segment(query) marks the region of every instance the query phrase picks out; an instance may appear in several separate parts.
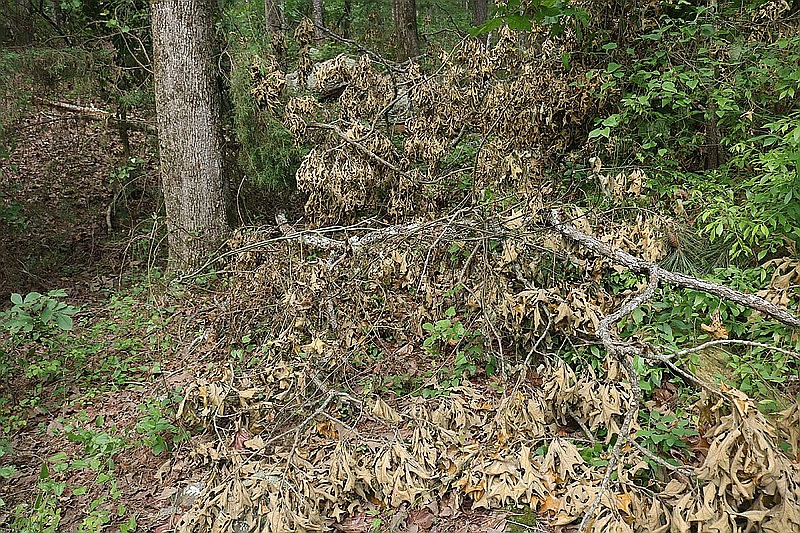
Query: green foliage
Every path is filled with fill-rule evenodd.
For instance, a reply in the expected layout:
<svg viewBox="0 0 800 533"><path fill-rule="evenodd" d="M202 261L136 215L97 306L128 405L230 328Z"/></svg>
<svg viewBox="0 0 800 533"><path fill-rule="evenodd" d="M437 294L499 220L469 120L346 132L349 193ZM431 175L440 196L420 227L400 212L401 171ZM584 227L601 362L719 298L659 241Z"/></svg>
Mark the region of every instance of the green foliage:
<svg viewBox="0 0 800 533"><path fill-rule="evenodd" d="M755 398L759 398L759 408L766 412L777 412L792 400L783 397L782 385L786 383L791 375L799 376L800 372L800 366L796 360L776 351L759 348L754 348L743 353L732 353L728 354L727 364L733 378L732 383L736 388ZM721 380L727 381L727 376L719 376Z"/></svg>
<svg viewBox="0 0 800 533"><path fill-rule="evenodd" d="M656 410L652 410L640 422L643 429L637 431L636 437L642 441L643 447L669 455L677 449L684 449L688 447L687 438L698 436L698 432L691 427L693 423L691 419L686 413L679 410L674 414L669 413L663 414Z"/></svg>
<svg viewBox="0 0 800 533"><path fill-rule="evenodd" d="M158 456L169 450L171 445L176 445L189 438L188 432L182 428L175 426L168 416L169 412L168 407L175 404L181 398L175 398L173 402L165 401L149 405L140 405L139 410L144 413L144 417L136 424L136 431L143 436L144 443L152 449L154 455Z"/></svg>
<svg viewBox="0 0 800 533"><path fill-rule="evenodd" d="M44 295L37 292L28 293L25 297L16 293L11 295L12 308L0 314L0 324L14 336L37 341L41 338L51 336L57 331L71 331L73 327L72 316L81 310L77 307L69 305L58 299L68 296L65 290L59 289L50 291Z"/></svg>
<svg viewBox="0 0 800 533"><path fill-rule="evenodd" d="M99 415L92 421L82 411L75 421L62 420L64 425L63 433L69 441L83 444L83 453L73 458L64 451L54 455L41 465L37 495L33 504L20 504L13 511L15 530L30 532L58 531L62 512L61 503L67 493L73 498L80 497L88 493L91 488L95 497L89 502L82 520L78 525L78 532L96 532L104 529L113 521L120 522L121 531L133 531L136 522L134 517L125 518L128 509L120 502L121 496L114 469L115 465L112 456L123 450L127 445L124 439L102 429L105 424L103 417ZM90 472L95 475L91 487L67 482L70 472ZM78 478L86 479L84 474Z"/></svg>
<svg viewBox="0 0 800 533"><path fill-rule="evenodd" d="M567 0L534 0L530 1L510 0L498 6L492 18L480 26L471 29L470 33L474 36L488 33L498 29L503 25L507 25L511 30L522 31L531 31L534 23L547 28L552 36L561 35L567 27L572 27L579 39L582 39L584 30L589 17L588 12L584 9L573 5Z"/></svg>
<svg viewBox="0 0 800 533"><path fill-rule="evenodd" d="M704 199L709 203L702 212L698 220L704 224L703 231L712 240L722 238L731 240L731 258L744 257L760 261L784 252L788 246L795 251L800 243L800 148L800 112L796 112L764 125L765 133L753 136L735 146L738 153L731 163L743 169L752 168L757 172L726 190Z"/></svg>
<svg viewBox="0 0 800 533"><path fill-rule="evenodd" d="M294 177L304 151L295 142L294 137L283 125L273 111L259 108L252 93L255 82L253 72L263 74L264 60L274 55L265 33L253 20L259 20L250 10L257 9L249 4L235 3L226 12L227 24L237 31L231 31L228 46L232 60L230 83L230 95L233 111L232 115L234 132L239 145L238 156L239 166L253 183L267 189L284 189L294 186ZM257 16L263 16L263 5Z"/></svg>
<svg viewBox="0 0 800 533"><path fill-rule="evenodd" d="M800 158L800 122L794 93L800 73L800 35L755 38L746 23L730 24L726 5L719 10L687 6L688 13L662 18L659 25L638 35L624 50L614 42L604 43L596 57L606 59L603 75L606 79L597 96L618 102L610 115L597 119L596 127L588 134L589 141L610 141L616 149L616 164L648 165L658 177L655 187L667 200L680 188L691 193L685 207L696 211L700 236L728 247L730 258L753 265L766 258L793 253L800 239L800 208L794 200L800 192L797 164ZM756 6L735 7L737 19Z"/></svg>
<svg viewBox="0 0 800 533"><path fill-rule="evenodd" d="M448 356L453 358L452 367L441 376L440 386L444 388L457 386L464 377L475 376L481 364L488 378L494 374L496 367L496 361L493 355L486 356L484 352L482 335L478 332L468 330L456 316L456 309L451 306L445 312L445 318L432 322L425 322L421 328L429 334L423 341L423 347L427 355L433 359L440 359Z"/></svg>

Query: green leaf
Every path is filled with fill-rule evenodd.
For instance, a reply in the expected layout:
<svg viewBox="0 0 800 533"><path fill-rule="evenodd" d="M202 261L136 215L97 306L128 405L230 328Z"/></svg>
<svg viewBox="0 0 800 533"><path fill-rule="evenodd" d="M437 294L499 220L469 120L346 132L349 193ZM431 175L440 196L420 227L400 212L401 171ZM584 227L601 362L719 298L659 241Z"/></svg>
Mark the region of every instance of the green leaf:
<svg viewBox="0 0 800 533"><path fill-rule="evenodd" d="M29 304L41 298L42 296L40 293L36 292L32 292L27 294L24 300L24 303Z"/></svg>
<svg viewBox="0 0 800 533"><path fill-rule="evenodd" d="M21 295L22 294L14 293L11 296L11 302L15 304L15 305L19 305L23 304L23 299Z"/></svg>
<svg viewBox="0 0 800 533"><path fill-rule="evenodd" d="M620 124L621 114L613 114L603 120L602 123L603 126L614 127L618 126Z"/></svg>
<svg viewBox="0 0 800 533"><path fill-rule="evenodd" d="M487 21L483 24L469 29L470 35L474 37L480 35L489 33L497 29L502 26L503 22L501 18L496 18Z"/></svg>
<svg viewBox="0 0 800 533"><path fill-rule="evenodd" d="M532 24L531 20L526 17L519 15L505 15L506 23L509 29L519 31L530 31L532 28Z"/></svg>
<svg viewBox="0 0 800 533"><path fill-rule="evenodd" d="M71 317L63 314L56 315L56 323L59 328L64 331L71 331L73 328L73 321Z"/></svg>
<svg viewBox="0 0 800 533"><path fill-rule="evenodd" d="M610 127L604 127L602 128L596 128L591 131L588 136L590 140L594 138L601 137L608 139L610 135Z"/></svg>

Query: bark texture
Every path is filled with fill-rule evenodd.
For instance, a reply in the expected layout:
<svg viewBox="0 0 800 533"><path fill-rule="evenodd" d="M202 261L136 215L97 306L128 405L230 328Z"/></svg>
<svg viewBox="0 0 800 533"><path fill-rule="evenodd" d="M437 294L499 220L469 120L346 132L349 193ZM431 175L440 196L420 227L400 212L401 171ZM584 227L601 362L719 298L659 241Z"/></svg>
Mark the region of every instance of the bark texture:
<svg viewBox="0 0 800 533"><path fill-rule="evenodd" d="M277 0L264 0L265 15L268 32L272 35L281 33L283 28L283 16L280 8L276 1Z"/></svg>
<svg viewBox="0 0 800 533"><path fill-rule="evenodd" d="M417 22L416 17L417 13L415 0L393 0L393 18L396 36L397 36L397 57L398 61L402 62L419 56L420 48Z"/></svg>
<svg viewBox="0 0 800 533"><path fill-rule="evenodd" d="M169 269L173 271L190 269L198 265L221 244L228 232L224 186L219 87L217 81L214 59L213 8L209 0L156 0L151 3L156 108L158 125L162 184L166 209L169 251Z"/></svg>
<svg viewBox="0 0 800 533"><path fill-rule="evenodd" d="M486 20L488 16L488 0L472 0L472 6L473 24L477 26L483 24Z"/></svg>
<svg viewBox="0 0 800 533"><path fill-rule="evenodd" d="M323 0L313 0L313 10L315 37L318 46L324 42L324 33L322 29L324 28L324 13Z"/></svg>

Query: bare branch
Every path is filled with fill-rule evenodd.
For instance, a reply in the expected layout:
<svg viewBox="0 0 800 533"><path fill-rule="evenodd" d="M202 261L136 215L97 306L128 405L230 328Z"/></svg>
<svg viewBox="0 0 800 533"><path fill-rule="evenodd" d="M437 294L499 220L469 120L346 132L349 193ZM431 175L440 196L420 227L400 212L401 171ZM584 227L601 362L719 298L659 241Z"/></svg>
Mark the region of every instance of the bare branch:
<svg viewBox="0 0 800 533"><path fill-rule="evenodd" d="M372 159L391 169L397 173L406 177L410 178L406 172L397 166L391 163L383 158L343 131L337 125L318 122L311 122L307 124L308 127L331 130L348 143L354 146L360 151Z"/></svg>
<svg viewBox="0 0 800 533"><path fill-rule="evenodd" d="M593 237L582 232L570 224L561 221L558 209L552 209L550 215L550 221L557 231L563 235L583 245L595 253L605 256L635 272L656 274L659 279L672 285L702 291L734 302L765 314L786 325L793 327L800 327L800 319L784 309L756 295L743 293L722 285L683 274L669 271L657 265L610 246Z"/></svg>
<svg viewBox="0 0 800 533"><path fill-rule="evenodd" d="M157 130L155 126L142 120L130 119L122 120L117 117L116 114L93 106L89 107L75 105L65 102L55 102L36 97L33 98L35 102L58 109L76 114L82 118L89 120L102 121L116 125L122 125L129 129L151 134L156 134Z"/></svg>
<svg viewBox="0 0 800 533"><path fill-rule="evenodd" d="M606 467L606 472L601 484L601 489L590 507L583 516L578 531L584 533L610 484L612 475L620 459L621 447L624 442L630 439L630 428L643 396L635 370L628 355L632 347L612 340L610 329L610 325L617 322L652 298L659 283L659 276L652 272L646 289L639 294L625 301L619 309L603 318L600 322L596 336L601 339L608 353L618 359L627 374L631 389L631 394L627 411L612 451L612 455Z"/></svg>

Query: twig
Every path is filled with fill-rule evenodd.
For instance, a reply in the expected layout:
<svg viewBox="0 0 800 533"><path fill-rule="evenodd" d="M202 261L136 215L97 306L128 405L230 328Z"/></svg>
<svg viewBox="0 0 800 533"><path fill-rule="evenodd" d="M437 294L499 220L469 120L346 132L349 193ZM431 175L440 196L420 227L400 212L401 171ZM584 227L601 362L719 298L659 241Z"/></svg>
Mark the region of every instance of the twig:
<svg viewBox="0 0 800 533"><path fill-rule="evenodd" d="M452 225L457 216L463 213L466 209L462 208L457 210L447 217L447 223L435 240L428 248L419 281L416 291L420 293L426 275L429 262L432 252L438 245ZM460 205L463 205L463 199Z"/></svg>
<svg viewBox="0 0 800 533"><path fill-rule="evenodd" d="M706 342L698 346L682 350L669 354L657 355L658 359L664 361L675 358L702 351L713 346L726 345L741 345L766 349L774 351L800 359L800 353L763 343L752 341L736 339L719 339Z"/></svg>
<svg viewBox="0 0 800 533"><path fill-rule="evenodd" d="M378 162L397 173L409 179L412 179L404 170L383 158L343 131L337 125L318 122L311 122L306 125L313 128L327 129L332 131L345 141L355 147L360 151L372 159Z"/></svg>
<svg viewBox="0 0 800 533"><path fill-rule="evenodd" d="M589 440L593 447L597 442L595 437L589 429L576 413L573 411L569 405L567 405L567 412L572 419L576 422Z"/></svg>
<svg viewBox="0 0 800 533"><path fill-rule="evenodd" d="M393 65L381 55L367 48L356 41L343 37L330 30L327 28L319 26L315 26L328 36L334 39L354 47L382 64L390 73L395 72L404 72L403 69Z"/></svg>
<svg viewBox="0 0 800 533"><path fill-rule="evenodd" d="M322 235L317 231L310 230L298 232L288 224L284 213L279 213L276 217L276 221L285 238L297 238L307 245L319 249L343 252L348 249L357 250L362 247L378 242L388 240L394 237L408 234L421 229L423 225L419 223L413 223L391 226L374 230L362 236L351 236L345 241L336 240Z"/></svg>
<svg viewBox="0 0 800 533"><path fill-rule="evenodd" d="M628 438L628 441L644 455L655 462L667 469L676 472L689 476L693 475L693 473L690 469L672 464L660 457L645 448L633 438Z"/></svg>
<svg viewBox="0 0 800 533"><path fill-rule="evenodd" d="M632 365L629 354L631 347L612 341L610 330L611 324L617 322L652 298L659 283L659 278L657 274L652 272L646 289L639 294L625 301L619 309L603 318L600 322L596 336L601 339L608 354L616 358L625 370L632 389L628 409L614 445L599 492L589 508L584 514L579 526L578 533L584 533L590 521L593 517L605 493L608 489L612 475L620 459L620 454L622 443L629 439L630 428L635 414L642 399L642 391L638 382L638 377Z"/></svg>

